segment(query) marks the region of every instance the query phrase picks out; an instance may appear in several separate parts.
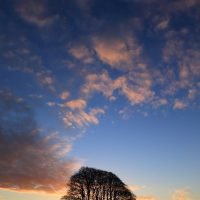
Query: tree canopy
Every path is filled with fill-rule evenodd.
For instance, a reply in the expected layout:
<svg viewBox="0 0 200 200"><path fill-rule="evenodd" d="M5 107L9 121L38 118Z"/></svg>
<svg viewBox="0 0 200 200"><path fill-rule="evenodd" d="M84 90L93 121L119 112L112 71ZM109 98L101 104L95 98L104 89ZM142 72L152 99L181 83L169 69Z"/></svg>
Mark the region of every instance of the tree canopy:
<svg viewBox="0 0 200 200"><path fill-rule="evenodd" d="M68 184L68 188L67 195L62 197L62 200L134 200L137 198L136 197L127 187L116 175L111 172L109 172L97 169L86 167L82 167L79 171L72 176L71 176L70 180Z"/></svg>

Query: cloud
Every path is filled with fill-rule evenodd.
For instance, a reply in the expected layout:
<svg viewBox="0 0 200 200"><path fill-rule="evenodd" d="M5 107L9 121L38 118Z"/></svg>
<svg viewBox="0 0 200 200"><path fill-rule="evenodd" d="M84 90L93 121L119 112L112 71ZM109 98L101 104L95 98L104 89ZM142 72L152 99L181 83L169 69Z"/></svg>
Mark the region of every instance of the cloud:
<svg viewBox="0 0 200 200"><path fill-rule="evenodd" d="M125 108L119 110L118 113L122 118L122 119L126 120L129 119L132 114L132 112L130 108L129 107L125 107Z"/></svg>
<svg viewBox="0 0 200 200"><path fill-rule="evenodd" d="M67 91L63 91L60 95L60 99L64 100L68 98L70 95L71 94Z"/></svg>
<svg viewBox="0 0 200 200"><path fill-rule="evenodd" d="M91 53L88 48L87 48L83 45L77 45L79 46L74 46L70 48L69 48L68 52L77 59L85 63L86 64L92 63L93 62L93 58Z"/></svg>
<svg viewBox="0 0 200 200"><path fill-rule="evenodd" d="M54 81L54 79L51 72L49 71L43 70L41 71L36 73L36 77L38 82L40 85L45 87L49 89L49 91L54 92L55 92Z"/></svg>
<svg viewBox="0 0 200 200"><path fill-rule="evenodd" d="M186 107L196 100L198 95L198 80L200 76L200 61L199 57L200 55L199 44L196 44L192 38L193 37L197 37L188 29L184 29L179 31L174 30L170 30L166 35L166 42L165 46L163 50L163 57L164 65L168 65L172 67L168 68L165 74L164 81L165 82L163 90L166 96L170 95L178 99L184 99L180 101L175 101L173 105L174 109L181 109ZM188 38L189 34L192 34L193 36Z"/></svg>
<svg viewBox="0 0 200 200"><path fill-rule="evenodd" d="M184 102L180 100L175 100L173 108L176 109L183 109L187 107L187 104Z"/></svg>
<svg viewBox="0 0 200 200"><path fill-rule="evenodd" d="M156 198L152 196L137 196L137 200L156 200Z"/></svg>
<svg viewBox="0 0 200 200"><path fill-rule="evenodd" d="M1 176L0 188L19 191L41 191L54 193L64 189L67 181L73 170L79 166L78 162L72 159L68 159L66 156L71 148L71 144L65 139L61 139L58 133L53 133L46 136L41 134L34 119L33 113L29 106L23 101L17 101L18 98L14 96L9 92L0 92L0 169L0 178Z"/></svg>
<svg viewBox="0 0 200 200"><path fill-rule="evenodd" d="M30 75L34 78L39 85L47 89L52 92L55 92L55 86L54 88L55 79L54 79L52 71L48 70L48 66L47 68L43 63L43 60L41 56L31 47L33 47L31 41L21 34L20 35L12 36L8 35L8 37L5 33L5 35L0 36L0 41L2 45L2 47L0 50L1 54L1 58L5 63L4 67L11 73L13 71L17 71L23 73L21 74L26 73L27 77ZM32 81L31 77L29 77L29 80Z"/></svg>
<svg viewBox="0 0 200 200"><path fill-rule="evenodd" d="M98 75L96 74L88 74L86 77L86 82L81 89L82 93L87 95L94 92L99 92L103 93L103 95L109 98L113 98L113 91L118 90L120 94L121 94L128 98L128 99L132 105L135 104L139 104L144 102L153 96L153 93L150 88L151 87L151 83L146 76L148 74L144 73L137 73L137 75L131 76L133 74L130 74L131 79L129 79L129 76L120 76L117 78L113 80L109 77L109 75L107 71L105 71ZM133 78L136 77L135 79Z"/></svg>
<svg viewBox="0 0 200 200"><path fill-rule="evenodd" d="M168 17L167 19L162 20L157 24L156 28L159 29L163 30L167 28L169 24L170 21Z"/></svg>
<svg viewBox="0 0 200 200"><path fill-rule="evenodd" d="M48 12L47 6L44 0L28 0L30 1L23 0L19 0L21 1L17 1L16 7L16 11L18 12L22 19L23 19L29 23L36 25L39 27L47 27L51 25L57 18L59 16L53 15L51 16Z"/></svg>
<svg viewBox="0 0 200 200"><path fill-rule="evenodd" d="M81 110L85 108L87 104L85 100L81 99L75 99L77 100L73 100L65 103L65 107L66 106L72 109L72 110L77 109Z"/></svg>
<svg viewBox="0 0 200 200"><path fill-rule="evenodd" d="M107 97L111 97L113 93L114 88L113 85L113 81L109 76L109 75L106 71L100 74L87 74L87 76L85 78L85 84L82 86L81 91L84 94L89 95L90 93L97 92L101 92Z"/></svg>
<svg viewBox="0 0 200 200"><path fill-rule="evenodd" d="M184 11L190 9L195 6L199 4L199 1L197 0L184 0L180 1L175 1L168 4L167 6L170 11L176 11L174 12L180 11Z"/></svg>
<svg viewBox="0 0 200 200"><path fill-rule="evenodd" d="M193 200L189 197L188 193L190 192L186 189L178 189L174 191L172 195L172 200Z"/></svg>
<svg viewBox="0 0 200 200"><path fill-rule="evenodd" d="M133 185L129 185L128 188L132 191L134 192L135 191L141 190L145 188L145 186L141 186Z"/></svg>
<svg viewBox="0 0 200 200"><path fill-rule="evenodd" d="M47 105L51 107L56 105L56 103L54 102L47 102Z"/></svg>
<svg viewBox="0 0 200 200"><path fill-rule="evenodd" d="M31 74L35 73L43 68L42 62L42 58L38 55L36 51L31 48L32 47L31 42L27 39L25 35L16 31L14 27L10 30L7 32L14 32L15 34L16 35L8 34L6 31L1 34L0 37L1 46L0 50L1 54L1 59L4 60L6 68L11 71L18 71L27 73Z"/></svg>
<svg viewBox="0 0 200 200"><path fill-rule="evenodd" d="M152 105L156 108L160 107L161 106L167 105L168 104L168 100L164 98L162 98L158 99L160 98L156 99L152 102Z"/></svg>
<svg viewBox="0 0 200 200"><path fill-rule="evenodd" d="M89 113L88 113L83 110L81 110L73 112L67 112L64 118L63 119L64 122L68 127L75 126L80 128L84 126L88 126L90 124L98 124L99 122L97 115L102 114L103 114L106 112L102 109L98 108L94 108L92 109L91 109Z"/></svg>
<svg viewBox="0 0 200 200"><path fill-rule="evenodd" d="M129 83L123 76L120 81L120 79L117 79L115 83L118 85L119 84L122 91L122 92L128 99L132 105L137 104L143 103L144 102L153 96L153 92L149 89L151 88L145 86L145 84L143 85L136 85ZM119 80L119 83L118 82Z"/></svg>
<svg viewBox="0 0 200 200"><path fill-rule="evenodd" d="M190 99L194 99L196 94L197 94L197 93L196 89L189 89L188 94L188 98Z"/></svg>
<svg viewBox="0 0 200 200"><path fill-rule="evenodd" d="M173 62L177 64L180 81L184 81L182 80L187 79L190 81L194 81L195 78L200 76L200 60L199 55L200 57L200 51L196 46L191 39L187 40L179 39L188 35L186 34L185 36L185 32L171 31L167 37L166 45L165 46L163 50L163 57L164 61L168 63L172 63Z"/></svg>
<svg viewBox="0 0 200 200"><path fill-rule="evenodd" d="M94 48L100 60L108 64L113 68L119 69L122 70L129 70L134 67L137 63L138 62L140 62L141 47L138 45L133 36L132 37L125 33L124 32L125 37L114 37L112 34L112 37L106 36L108 37L99 37L97 36L93 38L93 40Z"/></svg>

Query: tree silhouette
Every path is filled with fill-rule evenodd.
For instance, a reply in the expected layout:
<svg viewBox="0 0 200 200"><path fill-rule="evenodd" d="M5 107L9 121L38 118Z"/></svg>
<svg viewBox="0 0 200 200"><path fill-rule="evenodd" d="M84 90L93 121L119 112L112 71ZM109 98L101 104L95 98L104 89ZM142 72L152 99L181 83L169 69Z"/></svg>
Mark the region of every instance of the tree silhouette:
<svg viewBox="0 0 200 200"><path fill-rule="evenodd" d="M67 195L64 196L60 199L65 200L136 200L136 196L133 194L131 192L123 182L114 174L113 173L97 169L86 167L82 167L77 173L72 176L71 175L70 181L68 184L68 188Z"/></svg>

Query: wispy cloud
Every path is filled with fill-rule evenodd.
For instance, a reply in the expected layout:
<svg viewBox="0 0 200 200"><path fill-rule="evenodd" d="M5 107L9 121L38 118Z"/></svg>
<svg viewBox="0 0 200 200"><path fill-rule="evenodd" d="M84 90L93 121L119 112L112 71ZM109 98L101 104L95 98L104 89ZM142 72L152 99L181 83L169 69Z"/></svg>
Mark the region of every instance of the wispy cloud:
<svg viewBox="0 0 200 200"><path fill-rule="evenodd" d="M74 46L70 48L69 48L68 52L77 59L85 63L86 64L92 63L93 61L93 57L91 52L86 46L82 45L76 45L78 46Z"/></svg>
<svg viewBox="0 0 200 200"><path fill-rule="evenodd" d="M18 12L22 19L23 19L29 23L31 23L38 26L39 27L47 27L51 25L56 19L59 16L54 15L50 15L48 12L47 5L45 1L43 0L42 1L34 0L24 1L26 0L19 0L21 1L17 1L16 7L16 11Z"/></svg>
<svg viewBox="0 0 200 200"><path fill-rule="evenodd" d="M137 196L137 199L140 200L156 200L156 198L152 196Z"/></svg>
<svg viewBox="0 0 200 200"><path fill-rule="evenodd" d="M105 112L103 109L98 108L92 108L88 113L83 110L76 111L72 112L67 112L64 118L63 119L64 123L69 127L76 126L74 127L82 128L83 126L87 126L91 124L96 124L96 126L99 122L97 115L106 113Z"/></svg>
<svg viewBox="0 0 200 200"><path fill-rule="evenodd" d="M168 17L167 19L160 20L157 25L156 28L159 29L163 30L167 28L169 24L170 21Z"/></svg>
<svg viewBox="0 0 200 200"><path fill-rule="evenodd" d="M186 103L180 100L175 100L173 108L176 109L183 109L187 107Z"/></svg>
<svg viewBox="0 0 200 200"><path fill-rule="evenodd" d="M145 188L145 186L131 185L129 185L128 188L132 191L134 192L135 191L141 190Z"/></svg>
<svg viewBox="0 0 200 200"><path fill-rule="evenodd" d="M64 91L60 94L60 98L63 100L65 100L70 96L70 92L66 91Z"/></svg>
<svg viewBox="0 0 200 200"><path fill-rule="evenodd" d="M41 71L36 73L37 80L41 86L47 87L51 92L55 92L54 81L52 74L48 71Z"/></svg>
<svg viewBox="0 0 200 200"><path fill-rule="evenodd" d="M72 110L77 109L81 110L85 108L87 104L85 100L81 99L75 99L77 100L73 100L65 103L65 107L66 106L72 109Z"/></svg>
<svg viewBox="0 0 200 200"><path fill-rule="evenodd" d="M172 200L193 200L189 197L189 193L188 189L182 188L180 189L178 189L173 192L172 196Z"/></svg>

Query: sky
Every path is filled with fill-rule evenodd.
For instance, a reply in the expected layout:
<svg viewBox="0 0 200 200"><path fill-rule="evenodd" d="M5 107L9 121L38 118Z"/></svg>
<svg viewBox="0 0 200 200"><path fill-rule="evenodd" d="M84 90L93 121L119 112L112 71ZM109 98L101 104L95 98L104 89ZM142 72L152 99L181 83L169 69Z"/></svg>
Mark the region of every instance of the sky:
<svg viewBox="0 0 200 200"><path fill-rule="evenodd" d="M63 0L0 0L0 200L59 200L66 190L66 184L70 177L74 173L82 166L87 166L114 172L130 189L136 195L138 200L200 200L200 160L199 156L200 148L200 8L199 0Z"/></svg>

